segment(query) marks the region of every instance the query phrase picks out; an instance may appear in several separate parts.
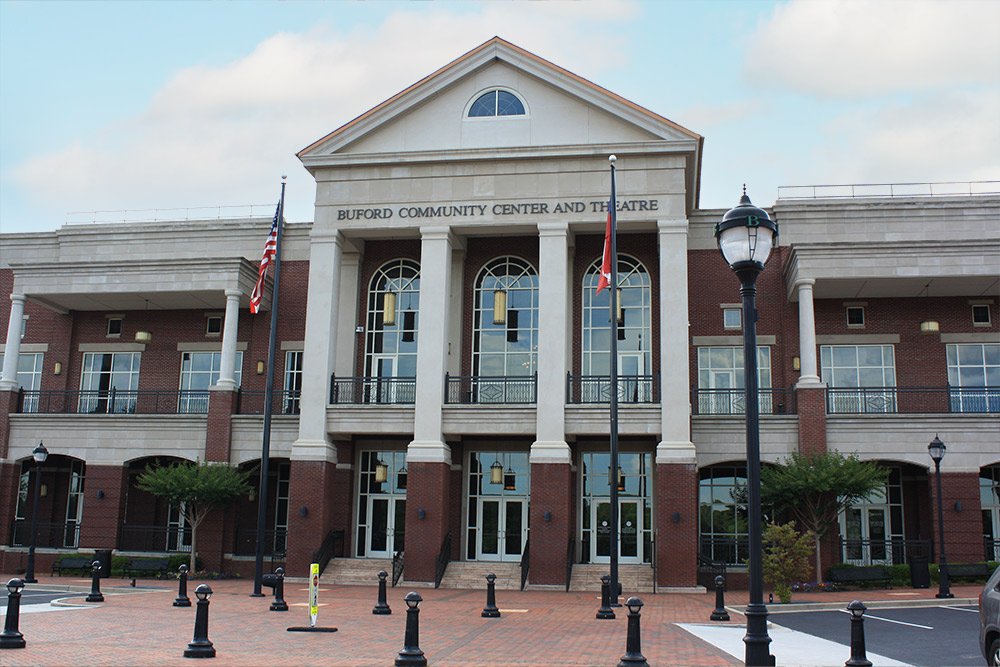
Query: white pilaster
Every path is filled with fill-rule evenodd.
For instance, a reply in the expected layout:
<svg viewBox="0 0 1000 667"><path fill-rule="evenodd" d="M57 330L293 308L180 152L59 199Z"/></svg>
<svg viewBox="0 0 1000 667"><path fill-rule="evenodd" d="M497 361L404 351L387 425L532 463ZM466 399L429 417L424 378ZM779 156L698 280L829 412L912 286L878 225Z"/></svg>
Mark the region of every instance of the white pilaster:
<svg viewBox="0 0 1000 667"><path fill-rule="evenodd" d="M296 460L315 460L336 462L336 449L327 437L327 407L330 389L329 382L334 369L338 329L337 324L343 240L339 232L314 229L310 241L309 296L307 304L298 438L293 445L291 459Z"/></svg>
<svg viewBox="0 0 1000 667"><path fill-rule="evenodd" d="M235 379L235 365L239 320L239 308L242 295L241 290L225 289L226 306L223 331L220 364L220 374L215 388L221 390L235 390L236 386Z"/></svg>
<svg viewBox="0 0 1000 667"><path fill-rule="evenodd" d="M799 340L800 376L796 386L815 386L820 384L817 365L815 321L813 299L813 287L816 280L809 278L803 278L795 281L794 285L797 289L799 305Z"/></svg>
<svg viewBox="0 0 1000 667"><path fill-rule="evenodd" d="M442 408L444 401L444 377L447 365L449 306L451 300L452 240L448 227L421 227L421 249L420 294L417 333L416 393L413 441L408 445L407 462L438 462L451 463L451 452L442 435Z"/></svg>
<svg viewBox="0 0 1000 667"><path fill-rule="evenodd" d="M0 378L0 390L13 391L18 389L17 372L26 295L18 293L11 293L10 298L12 303L6 341L2 374Z"/></svg>
<svg viewBox="0 0 1000 667"><path fill-rule="evenodd" d="M539 224L539 295L538 314L539 320L537 357L536 440L530 448L530 463L571 463L571 450L565 439L565 381L567 366L566 351L568 343L568 248L569 231L567 223Z"/></svg>
<svg viewBox="0 0 1000 667"><path fill-rule="evenodd" d="M656 463L696 463L696 453L691 438L690 420L689 327L688 286L687 281L688 219L658 220L659 270L659 296L661 439L657 447Z"/></svg>

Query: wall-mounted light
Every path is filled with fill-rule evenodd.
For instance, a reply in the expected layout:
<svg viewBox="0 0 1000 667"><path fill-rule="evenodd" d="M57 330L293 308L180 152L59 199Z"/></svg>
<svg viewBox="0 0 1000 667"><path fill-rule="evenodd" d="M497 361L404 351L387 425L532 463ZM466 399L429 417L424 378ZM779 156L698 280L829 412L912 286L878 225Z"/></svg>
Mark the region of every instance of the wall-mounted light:
<svg viewBox="0 0 1000 667"><path fill-rule="evenodd" d="M257 361L256 371L258 375L260 375L264 374L265 368L265 362L261 360Z"/></svg>
<svg viewBox="0 0 1000 667"><path fill-rule="evenodd" d="M365 330L364 326L362 325L357 325L355 329L355 333L358 334L363 334Z"/></svg>
<svg viewBox="0 0 1000 667"><path fill-rule="evenodd" d="M552 515L550 511L546 511L543 513L543 517L546 522L550 522L552 518Z"/></svg>
<svg viewBox="0 0 1000 667"><path fill-rule="evenodd" d="M383 313L383 325L390 326L395 325L396 319L396 293L392 292L387 292L384 294Z"/></svg>
<svg viewBox="0 0 1000 667"><path fill-rule="evenodd" d="M55 362L53 371L54 375L60 375L62 370L62 366L61 362Z"/></svg>
<svg viewBox="0 0 1000 667"><path fill-rule="evenodd" d="M793 370L798 371L801 369L801 362L800 357L796 356L792 358L792 366Z"/></svg>
<svg viewBox="0 0 1000 667"><path fill-rule="evenodd" d="M152 339L151 333L146 331L136 331L134 339L136 343L141 343L143 344L150 343Z"/></svg>
<svg viewBox="0 0 1000 667"><path fill-rule="evenodd" d="M679 523L681 520L681 516L680 512L673 512L672 519L674 523Z"/></svg>
<svg viewBox="0 0 1000 667"><path fill-rule="evenodd" d="M424 509L418 509L418 519L425 519L426 515L426 513Z"/></svg>
<svg viewBox="0 0 1000 667"><path fill-rule="evenodd" d="M381 460L377 460L375 467L375 483L383 483L387 481L388 477L388 465Z"/></svg>
<svg viewBox="0 0 1000 667"><path fill-rule="evenodd" d="M490 466L490 483L493 484L498 485L503 483L503 470L502 463L497 460Z"/></svg>
<svg viewBox="0 0 1000 667"><path fill-rule="evenodd" d="M940 333L939 322L930 320L920 322L920 333L924 335L929 334L936 334Z"/></svg>
<svg viewBox="0 0 1000 667"><path fill-rule="evenodd" d="M308 509L306 506L302 506L299 512L301 517L305 517L308 516Z"/></svg>
<svg viewBox="0 0 1000 667"><path fill-rule="evenodd" d="M507 292L503 290L495 290L494 293L493 318L493 325L503 325L506 323L507 303Z"/></svg>
<svg viewBox="0 0 1000 667"><path fill-rule="evenodd" d="M40 496L45 498L48 494L48 489L47 484L41 484L40 487Z"/></svg>
<svg viewBox="0 0 1000 667"><path fill-rule="evenodd" d="M961 500L955 502L954 507L955 511L960 513L963 509L963 504Z"/></svg>
<svg viewBox="0 0 1000 667"><path fill-rule="evenodd" d="M97 493L97 498L99 499L103 499L105 496L105 494L103 490L98 490Z"/></svg>

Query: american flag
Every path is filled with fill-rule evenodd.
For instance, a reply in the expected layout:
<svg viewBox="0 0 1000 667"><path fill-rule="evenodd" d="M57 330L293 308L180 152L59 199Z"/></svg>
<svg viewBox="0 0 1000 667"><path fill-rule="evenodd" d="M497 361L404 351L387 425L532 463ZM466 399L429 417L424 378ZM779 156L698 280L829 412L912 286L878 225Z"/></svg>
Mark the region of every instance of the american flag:
<svg viewBox="0 0 1000 667"><path fill-rule="evenodd" d="M259 311L264 281L266 276L269 265L274 261L276 251L278 218L281 207L279 203L279 206L274 217L270 231L266 241L260 266L258 279L252 291L250 298L250 307L251 313L255 314Z"/></svg>

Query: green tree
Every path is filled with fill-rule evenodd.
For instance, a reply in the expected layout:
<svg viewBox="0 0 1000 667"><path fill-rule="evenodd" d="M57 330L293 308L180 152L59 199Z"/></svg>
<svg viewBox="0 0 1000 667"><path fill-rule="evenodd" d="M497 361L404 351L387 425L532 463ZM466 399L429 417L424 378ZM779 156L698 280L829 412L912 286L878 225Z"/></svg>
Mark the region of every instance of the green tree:
<svg viewBox="0 0 1000 667"><path fill-rule="evenodd" d="M234 467L223 464L177 462L164 466L158 463L147 467L137 480L137 487L166 500L173 506L178 508L192 532L191 540L190 571L194 572L197 553L197 528L213 508L225 505L251 489L247 481L254 470L241 471Z"/></svg>
<svg viewBox="0 0 1000 667"><path fill-rule="evenodd" d="M814 541L817 579L823 580L820 543L821 539L837 526L839 514L849 506L862 500L874 491L885 487L889 471L873 461L862 462L856 453L847 456L835 451L808 454L794 453L778 465L761 469L762 502L773 507L777 511L788 510L804 529L812 533Z"/></svg>
<svg viewBox="0 0 1000 667"><path fill-rule="evenodd" d="M772 585L781 602L786 603L791 602L791 583L805 580L810 574L809 558L814 548L812 533L799 534L795 529L795 521L785 524L770 523L764 532L763 538L765 545L762 563L764 581Z"/></svg>

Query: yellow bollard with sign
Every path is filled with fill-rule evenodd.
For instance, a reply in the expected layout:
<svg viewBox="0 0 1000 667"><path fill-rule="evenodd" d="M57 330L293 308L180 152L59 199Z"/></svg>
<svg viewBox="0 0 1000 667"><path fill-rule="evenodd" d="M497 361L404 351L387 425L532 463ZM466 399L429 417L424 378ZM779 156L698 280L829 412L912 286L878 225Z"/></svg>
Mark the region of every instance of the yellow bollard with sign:
<svg viewBox="0 0 1000 667"><path fill-rule="evenodd" d="M286 629L289 631L337 632L337 628L333 627L316 627L319 607L318 597L320 572L318 563L312 563L310 567L309 587L308 591L309 595L310 623L310 627L290 627Z"/></svg>

